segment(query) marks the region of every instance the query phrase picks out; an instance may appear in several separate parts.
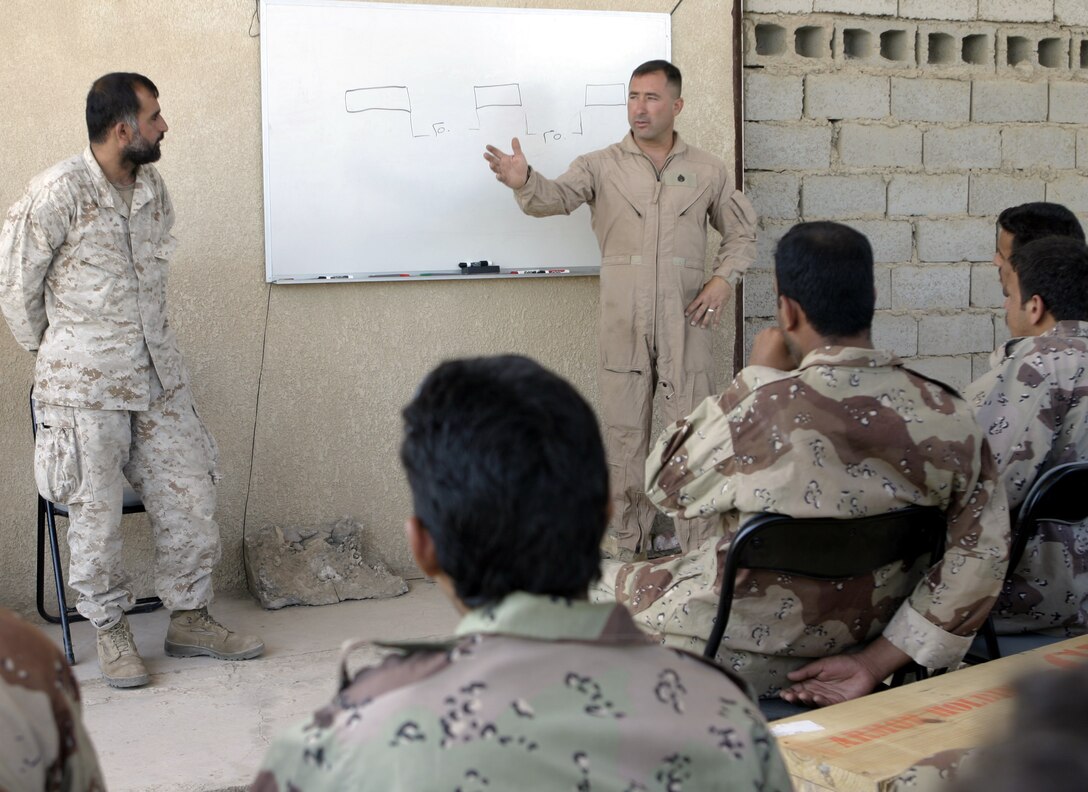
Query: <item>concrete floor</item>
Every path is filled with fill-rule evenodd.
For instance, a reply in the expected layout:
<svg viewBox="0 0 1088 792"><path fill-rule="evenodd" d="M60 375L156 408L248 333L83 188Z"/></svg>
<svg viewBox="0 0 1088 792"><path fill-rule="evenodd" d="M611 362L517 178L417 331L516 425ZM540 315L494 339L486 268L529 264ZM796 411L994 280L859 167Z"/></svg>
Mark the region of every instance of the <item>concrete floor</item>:
<svg viewBox="0 0 1088 792"><path fill-rule="evenodd" d="M169 658L162 653L168 618L163 610L130 618L136 640L151 675L151 685L135 690L117 690L106 685L99 676L93 629L85 621L72 625L76 663L74 669L83 693L85 721L96 747L110 792L203 792L244 789L252 779L272 736L331 699L336 690L339 647L344 640L358 637L396 640L450 635L459 618L452 607L433 583L412 580L410 593L393 599L350 602L318 607L293 607L267 612L250 599L217 599L211 613L231 628L260 634L267 645L264 657L244 662L221 662L206 658ZM351 656L354 669L378 657L376 652L361 650ZM60 646L60 626L44 627Z"/></svg>

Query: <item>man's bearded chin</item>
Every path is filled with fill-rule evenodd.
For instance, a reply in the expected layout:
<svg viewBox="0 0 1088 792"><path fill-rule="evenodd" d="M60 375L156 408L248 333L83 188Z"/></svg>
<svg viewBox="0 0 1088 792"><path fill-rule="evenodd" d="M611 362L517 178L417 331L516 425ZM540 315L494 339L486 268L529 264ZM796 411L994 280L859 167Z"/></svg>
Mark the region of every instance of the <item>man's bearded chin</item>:
<svg viewBox="0 0 1088 792"><path fill-rule="evenodd" d="M138 166L155 162L159 160L161 156L161 149L159 141L153 144L141 137L138 142L134 142L125 147L124 152L124 157L131 163Z"/></svg>

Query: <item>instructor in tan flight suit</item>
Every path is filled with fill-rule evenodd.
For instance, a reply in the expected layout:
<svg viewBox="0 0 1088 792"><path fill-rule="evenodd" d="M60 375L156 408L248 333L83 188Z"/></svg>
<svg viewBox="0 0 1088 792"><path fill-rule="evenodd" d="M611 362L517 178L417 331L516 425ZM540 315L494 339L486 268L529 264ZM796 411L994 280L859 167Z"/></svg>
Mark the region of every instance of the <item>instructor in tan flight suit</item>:
<svg viewBox="0 0 1088 792"><path fill-rule="evenodd" d="M628 561L647 550L655 510L642 492L655 389L663 392L666 422L678 421L715 390L711 377L711 329L716 327L731 293L755 255L755 211L735 186L729 169L721 159L687 144L674 130L675 119L683 107L680 70L665 60L652 60L632 72L628 100L629 134L618 144L578 157L564 174L552 181L530 168L516 137L510 155L489 144L484 155L498 181L512 188L521 210L536 217L570 213L586 202L591 206L592 226L601 247L600 365L601 414L609 463L613 516L604 548L606 555ZM714 529L704 520L677 520L677 535L684 551L711 535ZM708 281L705 270L707 221L723 236Z"/></svg>

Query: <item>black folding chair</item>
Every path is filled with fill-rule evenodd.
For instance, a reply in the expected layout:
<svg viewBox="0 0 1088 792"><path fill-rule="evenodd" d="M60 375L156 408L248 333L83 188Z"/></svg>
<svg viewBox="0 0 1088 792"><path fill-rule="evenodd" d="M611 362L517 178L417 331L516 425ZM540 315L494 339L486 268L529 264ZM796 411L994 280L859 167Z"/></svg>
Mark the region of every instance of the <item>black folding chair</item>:
<svg viewBox="0 0 1088 792"><path fill-rule="evenodd" d="M1022 503L1015 519L1009 569L1010 574L1021 561L1028 541L1034 536L1041 522L1061 522L1069 524L1076 524L1088 518L1088 461L1078 461L1055 466L1038 477Z"/></svg>
<svg viewBox="0 0 1088 792"><path fill-rule="evenodd" d="M729 620L738 570L743 569L774 571L822 580L840 580L859 576L895 562L906 562L910 567L922 556L929 555L929 567L941 559L944 551L947 527L944 513L937 507L910 507L879 515L848 519L816 518L794 518L787 515L764 513L747 520L734 538L727 553L717 614L703 655L712 660L716 657ZM909 672L924 679L926 670L913 663L896 672L892 685L901 684Z"/></svg>
<svg viewBox="0 0 1088 792"><path fill-rule="evenodd" d="M44 498L38 492L37 501L36 604L39 615L48 622L61 624L64 651L69 663L75 664L69 623L86 619L74 607L68 606L61 563L56 518L70 519L67 505L54 503ZM48 529L49 553L51 560L58 607L58 614L51 614L45 606L45 581L46 529ZM126 484L124 492L122 514L131 514L145 511L142 501L135 491ZM129 613L146 613L162 607L163 602L157 597L138 598ZM38 426L34 412L33 397L29 403L34 436Z"/></svg>
<svg viewBox="0 0 1088 792"><path fill-rule="evenodd" d="M1088 461L1077 461L1054 466L1038 477L1024 499L1013 521L1010 561L1003 594L1007 595L1011 592L1012 576L1022 559L1028 543L1037 533L1040 525L1046 521L1074 525L1088 519ZM992 642L987 636L985 647L979 646L977 641L968 659L981 662L1017 653L1064 639L1035 633L996 636L992 618L987 621L992 633ZM980 651L985 652L985 656L979 656Z"/></svg>

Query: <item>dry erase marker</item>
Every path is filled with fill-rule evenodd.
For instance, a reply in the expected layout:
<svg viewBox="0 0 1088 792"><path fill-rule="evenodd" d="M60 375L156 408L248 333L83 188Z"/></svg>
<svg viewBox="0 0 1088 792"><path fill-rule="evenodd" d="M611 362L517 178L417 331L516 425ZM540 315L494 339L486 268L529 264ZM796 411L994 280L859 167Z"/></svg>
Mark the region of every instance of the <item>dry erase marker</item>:
<svg viewBox="0 0 1088 792"><path fill-rule="evenodd" d="M569 274L571 270L567 269L548 269L546 274Z"/></svg>
<svg viewBox="0 0 1088 792"><path fill-rule="evenodd" d="M546 274L546 270L511 270L509 274L517 275L530 274Z"/></svg>

